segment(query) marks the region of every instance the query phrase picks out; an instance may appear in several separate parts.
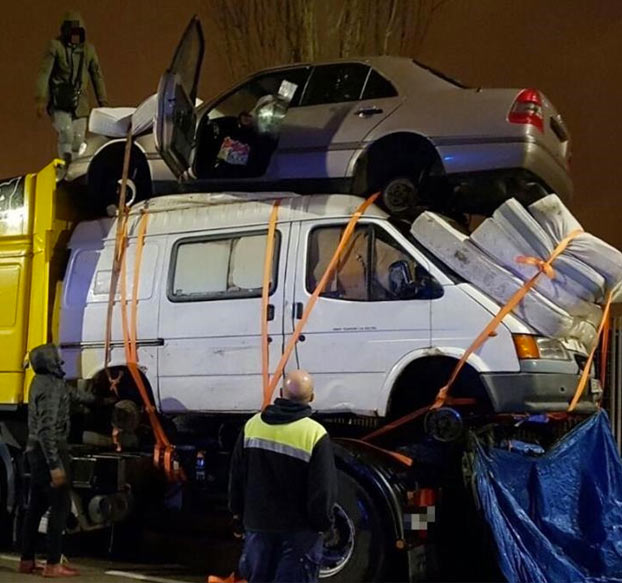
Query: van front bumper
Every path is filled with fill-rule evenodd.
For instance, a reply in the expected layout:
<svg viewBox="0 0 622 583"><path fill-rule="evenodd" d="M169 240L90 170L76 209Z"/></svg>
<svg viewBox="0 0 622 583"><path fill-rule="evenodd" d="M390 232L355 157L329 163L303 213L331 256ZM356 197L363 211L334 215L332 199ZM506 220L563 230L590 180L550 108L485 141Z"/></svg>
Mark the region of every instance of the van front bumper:
<svg viewBox="0 0 622 583"><path fill-rule="evenodd" d="M564 373L484 373L480 375L495 413L538 413L567 411L568 406L574 395L579 381L579 375ZM597 409L597 404L602 394L598 380L590 379L575 409L576 413L594 413Z"/></svg>

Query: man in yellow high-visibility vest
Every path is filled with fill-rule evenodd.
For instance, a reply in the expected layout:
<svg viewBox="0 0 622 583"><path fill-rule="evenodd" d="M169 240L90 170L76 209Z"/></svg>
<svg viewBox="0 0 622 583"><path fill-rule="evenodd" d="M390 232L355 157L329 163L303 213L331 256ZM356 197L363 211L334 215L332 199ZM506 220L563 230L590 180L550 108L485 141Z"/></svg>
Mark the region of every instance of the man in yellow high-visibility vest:
<svg viewBox="0 0 622 583"><path fill-rule="evenodd" d="M313 382L310 374L301 369L287 374L280 398L248 421L239 437L232 460L229 495L230 508L238 524L243 525L245 536L244 550L240 562L240 574L251 582L260 581L312 582L318 579L323 543L323 534L331 529L336 492L336 472L331 442L324 427L310 418L312 410L309 404L313 399Z"/></svg>

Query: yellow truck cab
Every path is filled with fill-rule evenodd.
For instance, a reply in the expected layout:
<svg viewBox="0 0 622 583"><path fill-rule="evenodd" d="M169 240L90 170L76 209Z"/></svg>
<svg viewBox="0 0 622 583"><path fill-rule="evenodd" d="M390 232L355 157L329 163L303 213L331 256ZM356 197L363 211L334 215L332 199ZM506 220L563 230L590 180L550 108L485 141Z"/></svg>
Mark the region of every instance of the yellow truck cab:
<svg viewBox="0 0 622 583"><path fill-rule="evenodd" d="M57 321L56 299L67 258L66 244L76 217L74 207L69 203L67 193L56 189L56 167L61 161L56 160L39 172L14 178L0 184L0 410L14 410L27 401L32 372L26 367L28 350L40 344L54 340Z"/></svg>

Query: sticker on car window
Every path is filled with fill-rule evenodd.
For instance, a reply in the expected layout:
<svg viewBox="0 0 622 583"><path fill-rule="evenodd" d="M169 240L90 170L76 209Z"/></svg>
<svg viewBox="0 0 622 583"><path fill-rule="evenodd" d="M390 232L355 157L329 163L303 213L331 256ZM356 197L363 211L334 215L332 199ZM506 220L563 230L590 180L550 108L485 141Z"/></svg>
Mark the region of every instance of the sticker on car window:
<svg viewBox="0 0 622 583"><path fill-rule="evenodd" d="M230 137L225 137L220 148L217 158L231 165L245 166L247 165L250 152L250 147L249 145L236 140Z"/></svg>

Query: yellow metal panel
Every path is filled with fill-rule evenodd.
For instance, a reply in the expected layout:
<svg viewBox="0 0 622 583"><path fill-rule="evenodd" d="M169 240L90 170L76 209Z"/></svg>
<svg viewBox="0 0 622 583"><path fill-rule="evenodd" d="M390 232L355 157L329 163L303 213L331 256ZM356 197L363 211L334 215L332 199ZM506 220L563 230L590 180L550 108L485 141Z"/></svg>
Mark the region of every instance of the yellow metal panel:
<svg viewBox="0 0 622 583"><path fill-rule="evenodd" d="M28 324L28 306L29 302L32 250L31 243L32 218L31 214L34 198L35 175L28 175L23 178L24 184L23 195L14 196L10 204L4 205L0 213L0 404L19 404L23 399L23 387L24 375L23 364ZM12 197L16 192L10 191L7 196Z"/></svg>

